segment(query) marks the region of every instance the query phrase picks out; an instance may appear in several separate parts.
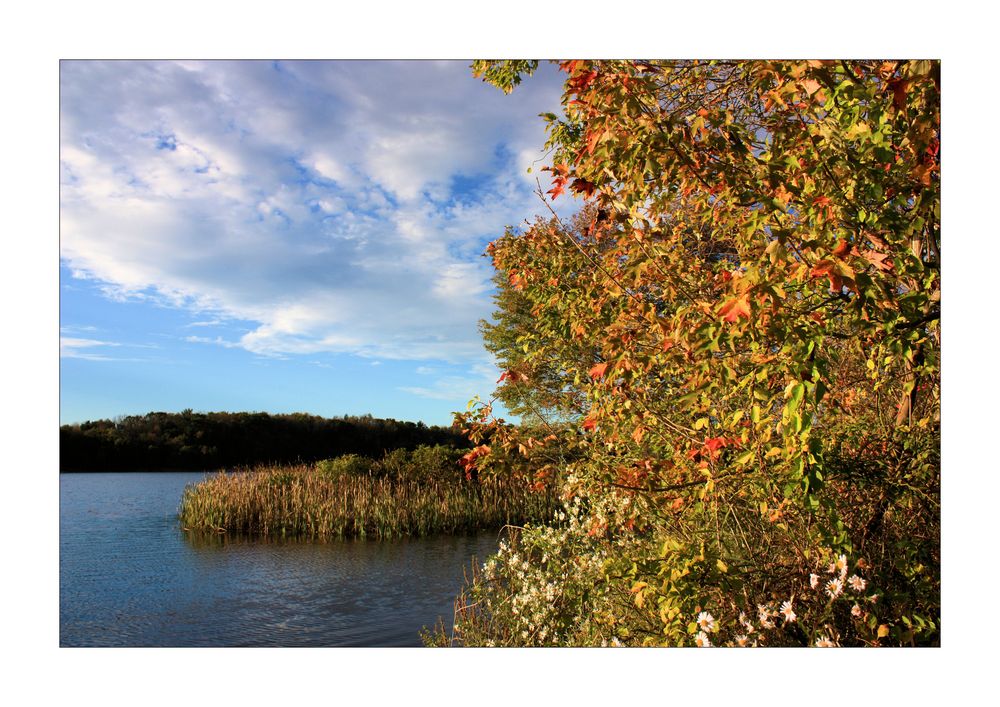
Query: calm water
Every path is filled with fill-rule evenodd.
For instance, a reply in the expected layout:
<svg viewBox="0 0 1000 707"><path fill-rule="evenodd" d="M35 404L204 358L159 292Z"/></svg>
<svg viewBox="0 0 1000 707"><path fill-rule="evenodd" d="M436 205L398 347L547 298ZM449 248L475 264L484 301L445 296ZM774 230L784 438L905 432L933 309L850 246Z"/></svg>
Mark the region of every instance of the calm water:
<svg viewBox="0 0 1000 707"><path fill-rule="evenodd" d="M202 473L60 474L60 643L64 646L419 646L419 629L433 626L441 616L450 625L453 601L475 556L480 562L497 549L496 533L389 542L353 541L322 543L233 540L220 535L197 541L181 530L175 517L184 485L205 478Z"/></svg>

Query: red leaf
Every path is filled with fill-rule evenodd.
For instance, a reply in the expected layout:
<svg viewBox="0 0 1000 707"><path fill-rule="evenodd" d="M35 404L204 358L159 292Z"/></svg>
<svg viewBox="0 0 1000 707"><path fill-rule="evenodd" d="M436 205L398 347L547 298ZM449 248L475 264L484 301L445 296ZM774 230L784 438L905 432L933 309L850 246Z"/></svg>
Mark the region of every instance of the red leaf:
<svg viewBox="0 0 1000 707"><path fill-rule="evenodd" d="M842 257L848 253L851 247L851 245L849 241L845 239L841 239L838 243L836 247L833 251L833 255L837 257Z"/></svg>
<svg viewBox="0 0 1000 707"><path fill-rule="evenodd" d="M856 290L856 286L854 280L854 272L851 268L841 261L836 259L822 259L816 263L811 272L812 277L818 277L825 276L829 278L831 291L836 292L840 292L844 286Z"/></svg>
<svg viewBox="0 0 1000 707"><path fill-rule="evenodd" d="M749 296L745 294L741 297L733 298L722 305L719 309L718 313L726 322L733 323L737 322L740 316L750 319Z"/></svg>
<svg viewBox="0 0 1000 707"><path fill-rule="evenodd" d="M896 110L902 110L906 104L906 94L908 87L908 81L904 79L894 79L888 82L888 87L893 93L893 105Z"/></svg>
<svg viewBox="0 0 1000 707"><path fill-rule="evenodd" d="M597 364L590 369L589 373L590 377L596 380L603 377L609 364L606 362Z"/></svg>
<svg viewBox="0 0 1000 707"><path fill-rule="evenodd" d="M596 428L596 420L588 416L584 421L582 426L584 430L592 430Z"/></svg>
<svg viewBox="0 0 1000 707"><path fill-rule="evenodd" d="M722 448L726 446L727 442L726 438L722 437L718 437L714 438L710 438L705 440L705 447L713 454Z"/></svg>
<svg viewBox="0 0 1000 707"><path fill-rule="evenodd" d="M590 198L593 194L596 188L595 184L583 178L576 178L571 185L572 190L578 193L583 193L586 198Z"/></svg>

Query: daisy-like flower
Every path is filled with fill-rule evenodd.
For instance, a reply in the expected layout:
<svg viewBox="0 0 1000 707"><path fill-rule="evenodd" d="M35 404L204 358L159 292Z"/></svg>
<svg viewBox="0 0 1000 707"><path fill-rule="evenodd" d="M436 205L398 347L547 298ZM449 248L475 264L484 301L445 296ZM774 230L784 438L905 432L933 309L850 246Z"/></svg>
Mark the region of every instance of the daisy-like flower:
<svg viewBox="0 0 1000 707"><path fill-rule="evenodd" d="M784 602L781 606L780 611L785 623L790 623L795 621L797 617L793 610L791 600Z"/></svg>
<svg viewBox="0 0 1000 707"><path fill-rule="evenodd" d="M817 647L836 647L836 643L826 636L822 635L816 640L815 645Z"/></svg>
<svg viewBox="0 0 1000 707"><path fill-rule="evenodd" d="M740 647L746 647L748 644L748 640L749 640L747 635L737 635L735 638L736 645Z"/></svg>
<svg viewBox="0 0 1000 707"><path fill-rule="evenodd" d="M854 591L860 593L865 589L866 585L866 581L858 576L857 575L853 575L849 578L848 582Z"/></svg>
<svg viewBox="0 0 1000 707"><path fill-rule="evenodd" d="M828 581L825 586L826 593L832 598L838 597L843 591L843 581L839 578L835 578Z"/></svg>
<svg viewBox="0 0 1000 707"><path fill-rule="evenodd" d="M852 616L857 617L861 617L862 611L858 604L854 604L851 610Z"/></svg>
<svg viewBox="0 0 1000 707"><path fill-rule="evenodd" d="M695 645L698 647L711 647L712 645L707 634L703 631L699 631L695 638Z"/></svg>
<svg viewBox="0 0 1000 707"><path fill-rule="evenodd" d="M758 616L760 625L764 628L769 629L774 628L774 622L770 619L776 615L769 605L758 604Z"/></svg>
<svg viewBox="0 0 1000 707"><path fill-rule="evenodd" d="M810 585L812 589L816 589L819 584L820 578L818 574L812 573L810 576Z"/></svg>
<svg viewBox="0 0 1000 707"><path fill-rule="evenodd" d="M846 575L848 564L846 555L842 554L838 556L837 560L828 567L828 572L831 574L835 574Z"/></svg>
<svg viewBox="0 0 1000 707"><path fill-rule="evenodd" d="M705 632L711 632L715 630L715 619L709 612L700 612L696 621L700 629Z"/></svg>

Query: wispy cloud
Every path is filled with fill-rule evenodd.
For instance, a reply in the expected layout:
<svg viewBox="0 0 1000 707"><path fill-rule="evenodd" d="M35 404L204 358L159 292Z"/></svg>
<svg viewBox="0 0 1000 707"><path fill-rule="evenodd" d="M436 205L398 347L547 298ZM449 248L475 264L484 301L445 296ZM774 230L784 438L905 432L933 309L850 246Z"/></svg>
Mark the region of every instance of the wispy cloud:
<svg viewBox="0 0 1000 707"><path fill-rule="evenodd" d="M218 319L211 319L213 320L191 322L185 325L187 327L207 327L218 326L222 324L222 320Z"/></svg>
<svg viewBox="0 0 1000 707"><path fill-rule="evenodd" d="M558 78L546 73L508 96L472 78L463 62L63 62L61 70L62 257L75 276L99 281L108 297L151 299L205 314L190 326L209 326L226 317L255 323L252 329L236 341L193 337L186 340L241 348L263 355L347 352L382 359L433 359L468 363L484 357L475 322L489 312L490 267L480 255L485 242L543 208L532 194L534 179L525 173L545 138L538 112L558 108Z"/></svg>
<svg viewBox="0 0 1000 707"><path fill-rule="evenodd" d="M116 342L82 338L60 336L60 358L80 359L94 361L142 361L142 358L112 356L104 353L104 349L124 347L131 348L156 348L151 345L133 345Z"/></svg>
<svg viewBox="0 0 1000 707"><path fill-rule="evenodd" d="M238 342L225 340L220 336L214 338L194 336L187 336L184 340L190 343L201 343L217 345L226 348L237 348L242 345Z"/></svg>
<svg viewBox="0 0 1000 707"><path fill-rule="evenodd" d="M458 375L454 374L441 375L433 379L429 384L421 386L400 386L398 390L429 399L447 400L464 403L477 395L482 396L486 395L495 388L495 382L497 375L497 370L494 366L485 364L477 364L472 366L463 374ZM416 372L422 375L429 376L435 375L435 370L419 367Z"/></svg>

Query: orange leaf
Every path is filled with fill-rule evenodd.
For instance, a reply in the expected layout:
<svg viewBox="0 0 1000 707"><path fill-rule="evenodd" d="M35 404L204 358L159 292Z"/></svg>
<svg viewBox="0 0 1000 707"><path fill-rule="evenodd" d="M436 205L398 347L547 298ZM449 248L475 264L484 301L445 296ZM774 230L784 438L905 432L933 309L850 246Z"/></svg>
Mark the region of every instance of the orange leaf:
<svg viewBox="0 0 1000 707"><path fill-rule="evenodd" d="M870 250L863 253L862 256L876 268L880 271L891 271L894 267L891 259L888 263L884 262L888 259L888 255L874 250Z"/></svg>
<svg viewBox="0 0 1000 707"><path fill-rule="evenodd" d="M589 417L584 420L582 427L586 430L592 430L596 428L596 420L590 417Z"/></svg>
<svg viewBox="0 0 1000 707"><path fill-rule="evenodd" d="M709 451L713 453L726 446L727 442L726 438L723 437L707 438L704 444Z"/></svg>
<svg viewBox="0 0 1000 707"><path fill-rule="evenodd" d="M744 294L743 296L732 299L726 302L719 308L718 313L726 322L733 323L737 322L740 316L750 319L749 298L748 294Z"/></svg>
<svg viewBox="0 0 1000 707"><path fill-rule="evenodd" d="M810 96L817 92L820 88L819 82L814 79L807 79L800 82L801 85L806 91Z"/></svg>
<svg viewBox="0 0 1000 707"><path fill-rule="evenodd" d="M596 380L603 377L609 364L606 362L597 364L590 369L589 373L590 377Z"/></svg>
<svg viewBox="0 0 1000 707"><path fill-rule="evenodd" d="M812 277L818 277L825 276L829 278L831 291L838 292L845 286L851 289L857 289L854 280L855 276L854 272L851 268L841 261L836 259L822 259L816 263L810 273Z"/></svg>
<svg viewBox="0 0 1000 707"><path fill-rule="evenodd" d="M833 251L833 255L837 257L842 257L848 253L851 247L851 245L849 241L845 239L841 239L838 243L836 247Z"/></svg>
<svg viewBox="0 0 1000 707"><path fill-rule="evenodd" d="M565 192L565 180L558 179L553 182L554 186L547 193L551 195L551 199L554 200L561 194Z"/></svg>

